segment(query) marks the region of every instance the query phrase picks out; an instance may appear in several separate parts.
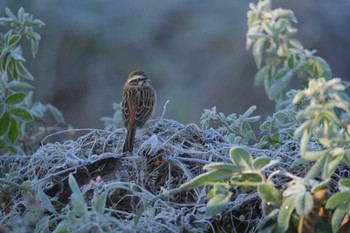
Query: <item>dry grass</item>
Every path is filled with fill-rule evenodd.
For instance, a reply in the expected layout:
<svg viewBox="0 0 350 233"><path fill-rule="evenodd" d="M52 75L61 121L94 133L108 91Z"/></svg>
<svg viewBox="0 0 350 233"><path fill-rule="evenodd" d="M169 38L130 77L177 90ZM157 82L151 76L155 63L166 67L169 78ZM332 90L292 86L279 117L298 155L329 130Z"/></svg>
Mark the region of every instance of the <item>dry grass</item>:
<svg viewBox="0 0 350 233"><path fill-rule="evenodd" d="M1 173L10 173L16 170L19 174L14 181L18 183L29 180L33 190L41 189L51 198L58 213L50 216L51 221L69 209L71 191L68 185L68 177L70 173L74 175L79 185L85 193L86 200L89 204L98 194L105 190L109 190L105 215L113 221L113 231L140 232L256 232L256 224L262 216L261 204L256 192L252 190L247 192L238 187L232 188L233 196L225 211L220 215L214 218L210 218L205 215L206 207L206 197L209 187L202 187L175 195L166 199L160 199L150 206L146 208L136 226L134 224L135 217L146 204L164 190L170 190L178 187L182 184L203 173L203 165L214 162L229 162L228 150L234 145L229 144L223 135L214 129L202 130L194 124L184 125L172 120L163 119L150 122L146 129L138 130L133 155L126 155L121 153L125 135L125 129L119 129L113 132L94 130L75 140L68 140L62 143L49 143L40 147L31 157L0 157ZM2 196L1 214L4 218L0 222L6 226L18 220L30 206L21 206L17 203L22 202L25 195L20 191L12 189ZM292 163L299 159L297 142L291 141L275 151L255 149L251 147L245 147L254 157L264 155L280 161L278 169L285 170L290 169ZM76 228L78 232L93 232L94 226L90 224L85 224ZM294 174L301 176L308 170L304 167L298 166L294 168ZM272 180L276 183L285 184L290 178L286 177ZM101 176L103 182L94 184L93 189L89 183L92 180L96 181L97 176ZM267 176L271 174L273 170L265 172ZM39 219L43 217L46 213L41 213ZM32 225L28 223L26 227Z"/></svg>

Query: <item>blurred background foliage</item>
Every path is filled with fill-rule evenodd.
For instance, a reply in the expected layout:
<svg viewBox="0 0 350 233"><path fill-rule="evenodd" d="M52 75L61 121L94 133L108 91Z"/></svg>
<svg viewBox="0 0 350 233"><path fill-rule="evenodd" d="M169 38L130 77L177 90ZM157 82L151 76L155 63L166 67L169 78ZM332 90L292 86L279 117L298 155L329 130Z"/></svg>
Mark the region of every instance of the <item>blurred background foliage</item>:
<svg viewBox="0 0 350 233"><path fill-rule="evenodd" d="M251 52L245 49L246 31L246 15L249 1L241 0L223 0L219 2L207 0L198 1L182 0L174 1L140 0L124 1L106 0L102 1L84 0L2 0L0 2L1 16L7 7L16 12L21 5L31 14L45 22L46 26L38 30L42 37L38 54L35 60L29 59L25 64L35 77L36 94L35 99L58 107L64 114L66 122L77 128L93 127L102 128L101 116L113 116L112 103L121 101L121 92L128 73L135 69L142 69L152 78L152 84L158 92L158 105L155 117L160 116L164 103L170 99L165 116L185 123L199 123L203 109L217 106L218 111L228 114L233 112L242 113L251 105L258 106L255 114L262 115L263 119L274 112L274 101L269 101L262 86L254 86L254 76L257 70ZM317 48L319 56L323 57L331 66L334 75L349 81L350 43L348 25L350 18L350 1L311 0L307 1L298 0L290 1L275 0L271 4L293 10L300 23L295 26L299 29L297 38L310 50Z"/></svg>

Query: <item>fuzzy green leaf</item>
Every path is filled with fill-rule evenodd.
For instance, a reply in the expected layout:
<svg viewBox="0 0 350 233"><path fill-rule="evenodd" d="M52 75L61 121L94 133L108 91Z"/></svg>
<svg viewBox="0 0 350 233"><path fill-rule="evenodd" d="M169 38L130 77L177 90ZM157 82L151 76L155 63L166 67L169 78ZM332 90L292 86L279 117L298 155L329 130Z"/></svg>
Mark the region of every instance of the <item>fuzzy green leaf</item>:
<svg viewBox="0 0 350 233"><path fill-rule="evenodd" d="M345 187L345 189L349 189L350 192L350 179L344 179L340 181L339 182L340 187L344 189Z"/></svg>
<svg viewBox="0 0 350 233"><path fill-rule="evenodd" d="M266 39L264 38L258 38L255 42L253 46L252 51L254 58L256 64L258 68L260 68L263 55L264 47L264 46Z"/></svg>
<svg viewBox="0 0 350 233"><path fill-rule="evenodd" d="M72 191L72 192L76 194L78 199L80 199L80 201L84 202L84 198L76 181L74 176L71 174L69 174L69 177L68 182L70 187Z"/></svg>
<svg viewBox="0 0 350 233"><path fill-rule="evenodd" d="M348 214L349 210L349 206L348 204L345 204L341 205L337 208L335 210L332 215L331 223L332 227L332 232L338 232L339 227L340 229L341 224L343 221L345 216Z"/></svg>
<svg viewBox="0 0 350 233"><path fill-rule="evenodd" d="M207 165L206 165L202 168L205 170L227 170L232 172L238 172L242 171L242 167L241 166L237 166L232 164L218 163L212 163Z"/></svg>
<svg viewBox="0 0 350 233"><path fill-rule="evenodd" d="M262 183L258 185L258 194L260 198L268 204L277 205L281 204L280 203L280 196L278 190L274 187L270 185L265 183Z"/></svg>
<svg viewBox="0 0 350 233"><path fill-rule="evenodd" d="M270 162L271 158L265 156L263 157L256 157L258 158L254 159L253 164L253 168L257 170L260 170Z"/></svg>
<svg viewBox="0 0 350 233"><path fill-rule="evenodd" d="M40 189L38 191L38 196L41 203L41 206L46 210L53 214L58 214L54 207L53 206L48 196Z"/></svg>
<svg viewBox="0 0 350 233"><path fill-rule="evenodd" d="M275 232L282 233L283 233L287 231L288 230L290 221L291 215L295 207L296 200L297 196L296 195L292 195L294 196L287 197L284 201L281 207L278 217L277 221L278 223L277 231Z"/></svg>
<svg viewBox="0 0 350 233"><path fill-rule="evenodd" d="M312 167L306 175L305 178L306 180L315 178L316 177L323 171L326 160L327 157L325 156L323 157L318 160L317 161Z"/></svg>
<svg viewBox="0 0 350 233"><path fill-rule="evenodd" d="M239 147L233 147L232 149L231 147L229 154L230 154L230 158L232 162L232 163L245 168L250 169L252 168L252 164L253 160L251 155L244 149Z"/></svg>
<svg viewBox="0 0 350 233"><path fill-rule="evenodd" d="M325 207L327 208L325 209L330 209L338 206L344 203L346 203L348 206L350 203L350 192L348 191L346 192L339 192L332 195L328 200Z"/></svg>
<svg viewBox="0 0 350 233"><path fill-rule="evenodd" d="M71 196L71 200L73 207L76 212L77 216L81 217L82 216L87 212L87 207L85 202L84 199L81 199L79 194L75 193L72 193Z"/></svg>
<svg viewBox="0 0 350 233"><path fill-rule="evenodd" d="M231 183L238 186L251 187L257 187L262 181L263 183L263 179L260 173L258 172L249 172L251 173L246 173L235 176L232 176L230 180L231 180Z"/></svg>
<svg viewBox="0 0 350 233"><path fill-rule="evenodd" d="M94 202L94 204L95 208L98 213L103 214L105 209L106 201L107 197L107 193L106 191L101 194L97 196Z"/></svg>
<svg viewBox="0 0 350 233"><path fill-rule="evenodd" d="M300 144L301 144L300 147L300 152L303 157L308 148L308 144L311 136L311 130L309 129L305 129L307 130L304 130L302 138Z"/></svg>
<svg viewBox="0 0 350 233"><path fill-rule="evenodd" d="M314 64L316 68L318 76L316 77L323 77L327 79L327 80L332 79L332 72L330 67L326 61L322 58L318 56L315 56L314 59Z"/></svg>
<svg viewBox="0 0 350 233"><path fill-rule="evenodd" d="M179 188L184 191L187 190L202 186L206 185L209 182L214 182L221 181L231 176L232 175L232 171L230 170L213 170L200 175L185 183L180 186Z"/></svg>
<svg viewBox="0 0 350 233"><path fill-rule="evenodd" d="M293 70L288 70L290 71L286 72L284 76L276 80L272 85L270 89L268 94L270 99L276 99L279 95L285 91L288 86L291 79L293 75Z"/></svg>
<svg viewBox="0 0 350 233"><path fill-rule="evenodd" d="M305 193L301 193L298 195L297 196L296 204L295 205L296 211L300 216L304 216L304 217L308 215L311 211L313 207L313 199L312 195L308 192L303 192Z"/></svg>
<svg viewBox="0 0 350 233"><path fill-rule="evenodd" d="M228 201L229 201L232 194L231 192L227 192L227 194L220 194L216 195L209 200L207 204L206 214L210 217L214 217L215 215L219 214L226 208Z"/></svg>
<svg viewBox="0 0 350 233"><path fill-rule="evenodd" d="M48 103L47 108L53 116L56 121L56 122L60 123L64 123L65 122L64 117L61 111L60 112L57 108L50 104L49 105Z"/></svg>
<svg viewBox="0 0 350 233"><path fill-rule="evenodd" d="M326 155L328 150L324 150L320 151L309 151L304 153L303 158L304 159L310 161L315 161L325 156Z"/></svg>

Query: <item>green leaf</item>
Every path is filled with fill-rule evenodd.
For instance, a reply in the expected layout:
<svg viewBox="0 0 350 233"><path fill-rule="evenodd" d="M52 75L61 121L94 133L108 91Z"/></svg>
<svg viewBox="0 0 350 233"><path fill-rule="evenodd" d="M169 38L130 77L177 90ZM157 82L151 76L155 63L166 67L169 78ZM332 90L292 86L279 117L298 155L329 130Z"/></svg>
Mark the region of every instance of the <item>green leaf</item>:
<svg viewBox="0 0 350 233"><path fill-rule="evenodd" d="M348 204L345 204L341 205L337 208L335 210L332 215L331 223L332 227L332 232L338 232L339 227L340 229L341 224L343 221L345 216L348 214L349 210L349 206Z"/></svg>
<svg viewBox="0 0 350 233"><path fill-rule="evenodd" d="M225 195L226 194L220 194L216 195L209 200L207 204L206 214L211 217L213 217L218 214L219 214L226 208L228 201L229 201L232 194L233 193L229 192Z"/></svg>
<svg viewBox="0 0 350 233"><path fill-rule="evenodd" d="M231 176L232 175L232 171L228 170L213 170L200 175L185 183L180 186L179 188L184 191L187 190L202 186L206 185L209 182L214 182L221 181Z"/></svg>
<svg viewBox="0 0 350 233"><path fill-rule="evenodd" d="M334 156L328 164L328 169L325 169L327 173L325 174L328 179L330 177L334 174L336 169L340 167L337 166L340 164L344 157L346 155L344 154L340 155L332 155Z"/></svg>
<svg viewBox="0 0 350 233"><path fill-rule="evenodd" d="M309 129L305 129L303 133L303 134L300 144L300 152L303 157L308 148L308 144L311 136L311 130Z"/></svg>
<svg viewBox="0 0 350 233"><path fill-rule="evenodd" d="M258 185L258 193L259 197L269 205L280 205L280 196L278 190L274 187L270 185L265 183L262 183Z"/></svg>
<svg viewBox="0 0 350 233"><path fill-rule="evenodd" d="M260 68L263 55L264 47L264 46L266 39L264 38L258 38L255 42L253 46L252 51L254 58L256 64L258 68Z"/></svg>
<svg viewBox="0 0 350 233"><path fill-rule="evenodd" d="M346 192L339 192L334 194L328 199L325 207L327 208L325 209L330 209L338 206L342 204L346 204L349 205L350 203L350 192L348 191Z"/></svg>
<svg viewBox="0 0 350 233"><path fill-rule="evenodd" d="M294 105L300 102L305 96L305 92L303 91L299 91L294 97L292 102L293 104Z"/></svg>
<svg viewBox="0 0 350 233"><path fill-rule="evenodd" d="M8 130L10 125L10 116L9 112L5 112L1 118L0 121L0 136L4 135Z"/></svg>
<svg viewBox="0 0 350 233"><path fill-rule="evenodd" d="M33 116L30 113L30 112L23 108L14 108L10 110L11 114L19 118L24 121L31 121L33 120Z"/></svg>
<svg viewBox="0 0 350 233"><path fill-rule="evenodd" d="M41 206L46 210L53 214L58 214L47 195L40 189L36 192L38 192L38 196L41 203Z"/></svg>
<svg viewBox="0 0 350 233"><path fill-rule="evenodd" d="M328 80L333 78L331 69L327 62L322 58L318 56L314 56L314 64L316 68L318 76L316 77L323 77L327 79Z"/></svg>
<svg viewBox="0 0 350 233"><path fill-rule="evenodd" d="M229 155L230 153L230 158L233 164L235 164L245 168L251 169L253 160L251 155L244 149L239 147L232 147L230 150Z"/></svg>
<svg viewBox="0 0 350 233"><path fill-rule="evenodd" d="M67 233L72 232L72 224L73 226L72 222L67 219L65 219L60 222L59 223L53 232L54 233Z"/></svg>
<svg viewBox="0 0 350 233"><path fill-rule="evenodd" d="M277 231L275 232L282 233L283 233L287 231L288 230L290 221L291 215L295 207L296 199L297 198L296 195L294 195L286 198L283 203L280 210L277 221L278 223Z"/></svg>
<svg viewBox="0 0 350 233"><path fill-rule="evenodd" d="M272 85L269 91L269 95L270 99L275 99L284 91L285 91L288 86L291 79L293 75L293 70L290 70L286 72L284 76L276 80Z"/></svg>
<svg viewBox="0 0 350 233"><path fill-rule="evenodd" d="M17 21L17 18L8 7L7 9L6 7L5 11L6 15L11 18Z"/></svg>
<svg viewBox="0 0 350 233"><path fill-rule="evenodd" d="M97 196L94 202L94 204L95 208L98 213L102 214L104 213L105 207L107 197L107 193L106 191L101 194Z"/></svg>
<svg viewBox="0 0 350 233"><path fill-rule="evenodd" d="M327 155L328 150L323 150L321 151L309 151L304 153L303 158L304 159L310 161L314 161L318 160L323 157Z"/></svg>
<svg viewBox="0 0 350 233"><path fill-rule="evenodd" d="M301 216L306 216L310 213L312 209L314 204L312 195L308 192L303 192L305 193L299 193L301 194L297 195L297 198L295 206L296 212Z"/></svg>
<svg viewBox="0 0 350 233"><path fill-rule="evenodd" d="M3 71L7 70L9 64L11 60L11 58L10 53L6 53L6 56L5 54L1 64L1 67ZM5 51L4 50L0 53L3 54Z"/></svg>
<svg viewBox="0 0 350 233"><path fill-rule="evenodd" d="M212 163L207 165L206 165L202 168L205 170L227 170L232 172L238 172L242 171L242 167L241 166L237 166L232 164L218 163Z"/></svg>
<svg viewBox="0 0 350 233"><path fill-rule="evenodd" d="M9 96L5 99L5 103L11 105L17 104L23 101L26 96L26 94L22 92L16 92L18 93L14 93Z"/></svg>
<svg viewBox="0 0 350 233"><path fill-rule="evenodd" d="M72 193L71 197L71 201L75 211L76 211L77 216L81 217L82 216L87 212L87 207L84 200L81 199L79 194L75 193Z"/></svg>
<svg viewBox="0 0 350 233"><path fill-rule="evenodd" d="M254 159L253 164L253 168L257 170L262 170L271 160L272 159L266 156L262 156L260 157L256 157L258 158Z"/></svg>
<svg viewBox="0 0 350 233"><path fill-rule="evenodd" d="M242 118L245 119L249 117L250 115L251 117L251 114L258 108L254 105L252 106L251 106L243 113ZM254 117L253 118L254 120Z"/></svg>
<svg viewBox="0 0 350 233"><path fill-rule="evenodd" d="M16 120L13 118L11 118L11 122L10 129L8 133L8 138L12 144L13 143L14 143L18 137L19 133L18 125Z"/></svg>
<svg viewBox="0 0 350 233"><path fill-rule="evenodd" d="M29 80L34 80L33 76L32 75L26 68L23 64L24 63L19 62L18 64L17 62L17 70L20 75L24 78L28 79Z"/></svg>
<svg viewBox="0 0 350 233"><path fill-rule="evenodd" d="M17 80L19 76L17 69L17 63L12 57L11 62L11 68L12 74L14 79Z"/></svg>
<svg viewBox="0 0 350 233"><path fill-rule="evenodd" d="M345 188L349 189L350 192L350 179L344 179L340 181L339 180L339 185L342 186L340 187L344 189Z"/></svg>
<svg viewBox="0 0 350 233"><path fill-rule="evenodd" d="M22 50L20 46L16 47L15 49L11 50L11 55L14 60L18 62L24 62L25 60L22 55Z"/></svg>
<svg viewBox="0 0 350 233"><path fill-rule="evenodd" d="M68 182L70 187L72 191L72 192L76 194L78 199L79 199L83 202L84 202L84 198L76 181L74 176L71 174L69 174L69 177Z"/></svg>
<svg viewBox="0 0 350 233"><path fill-rule="evenodd" d="M21 36L19 35L14 35L10 37L8 45L16 45L19 41L21 38Z"/></svg>
<svg viewBox="0 0 350 233"><path fill-rule="evenodd" d="M7 146L7 148L11 153L15 155L19 153L20 150L19 149L16 145L16 147L12 146L8 145L10 146Z"/></svg>
<svg viewBox="0 0 350 233"><path fill-rule="evenodd" d="M63 123L65 122L64 117L61 111L60 112L57 108L50 104L48 104L47 107L50 112L53 116L55 118L56 122Z"/></svg>
<svg viewBox="0 0 350 233"><path fill-rule="evenodd" d="M312 167L306 175L305 178L306 180L315 178L316 177L323 171L326 160L327 157L325 156L321 158L312 166Z"/></svg>
<svg viewBox="0 0 350 233"><path fill-rule="evenodd" d="M298 195L301 193L307 192L306 191L306 189L304 185L299 183L297 183L293 185L288 187L283 193L283 196L286 197Z"/></svg>
<svg viewBox="0 0 350 233"><path fill-rule="evenodd" d="M37 39L33 38L31 40L31 45L33 59L36 55L38 50L39 42Z"/></svg>
<svg viewBox="0 0 350 233"><path fill-rule="evenodd" d="M15 80L11 80L13 81L9 82L7 87L12 90L25 90L32 89L35 87L27 83L21 81Z"/></svg>
<svg viewBox="0 0 350 233"><path fill-rule="evenodd" d="M263 183L263 178L261 174L258 172L249 172L251 173L246 173L234 176L231 177L231 183L238 186L251 187L257 187L262 181Z"/></svg>

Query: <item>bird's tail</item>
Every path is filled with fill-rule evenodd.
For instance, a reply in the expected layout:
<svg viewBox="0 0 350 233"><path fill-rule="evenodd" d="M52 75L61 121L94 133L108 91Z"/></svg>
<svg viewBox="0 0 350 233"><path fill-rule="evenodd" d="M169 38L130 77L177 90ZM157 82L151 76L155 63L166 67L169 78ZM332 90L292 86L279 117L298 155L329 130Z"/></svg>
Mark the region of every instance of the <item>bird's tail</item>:
<svg viewBox="0 0 350 233"><path fill-rule="evenodd" d="M135 137L136 127L130 127L127 132L127 133L123 149L123 152L132 152L133 150L134 139Z"/></svg>

